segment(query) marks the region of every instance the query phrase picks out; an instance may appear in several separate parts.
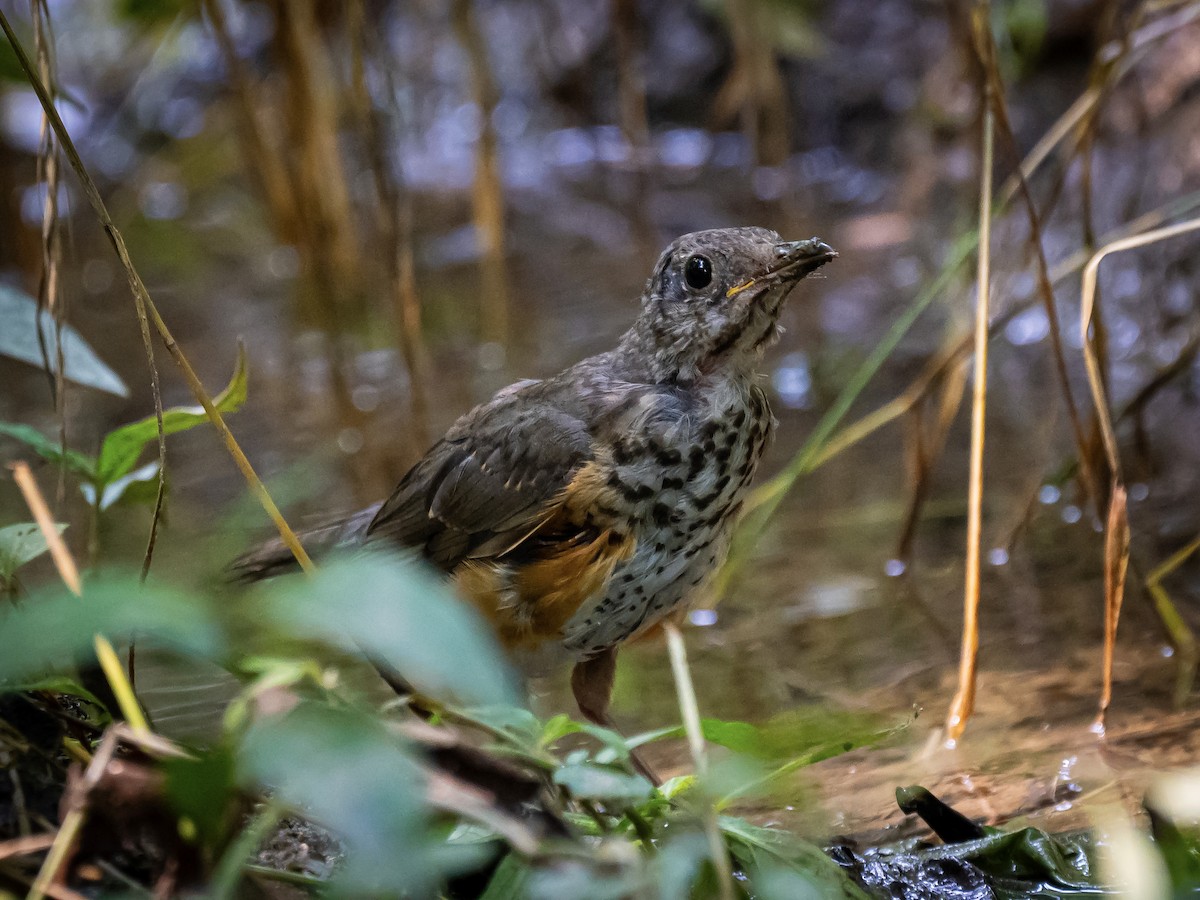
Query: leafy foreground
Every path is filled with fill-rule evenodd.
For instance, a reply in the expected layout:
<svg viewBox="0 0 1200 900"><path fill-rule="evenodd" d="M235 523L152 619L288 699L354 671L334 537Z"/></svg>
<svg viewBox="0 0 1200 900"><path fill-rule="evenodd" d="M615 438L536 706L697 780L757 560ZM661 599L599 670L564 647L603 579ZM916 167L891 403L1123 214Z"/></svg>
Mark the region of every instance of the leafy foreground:
<svg viewBox="0 0 1200 900"><path fill-rule="evenodd" d="M134 884L165 895L198 890L215 897L244 894L255 883L287 881L295 889L352 896L601 898L722 896L714 847L731 858L736 896L860 900L869 896L1060 896L1055 893L1021 893L1059 884L1079 892L1096 883L1089 855L1038 833L946 833L966 841L941 848L865 857L841 847L836 860L798 837L726 814L731 803L763 792L798 768L848 749L882 741L897 729L860 715L792 713L762 727L707 719L705 738L730 750L701 777L687 775L655 788L630 765L632 748L679 734L678 728L630 738L558 715L543 722L524 706L523 691L487 628L434 577L411 560L372 552L329 563L314 578L283 578L235 601L124 575L92 574L81 598L51 589L30 596L0 617L0 751L22 793L0 786L0 838L32 840L39 852L0 852L0 890L26 891L43 870L39 886L125 892ZM113 721L95 696L75 683L70 663L88 664L96 634L218 664L242 678L243 688L225 710L223 731L210 747L184 747ZM951 858L979 873L978 891L952 894L894 893L897 871ZM381 705L364 660L413 687L421 717L393 698ZM76 771L63 794L68 759ZM60 813L64 824L46 855ZM289 839L306 852L287 852Z"/></svg>

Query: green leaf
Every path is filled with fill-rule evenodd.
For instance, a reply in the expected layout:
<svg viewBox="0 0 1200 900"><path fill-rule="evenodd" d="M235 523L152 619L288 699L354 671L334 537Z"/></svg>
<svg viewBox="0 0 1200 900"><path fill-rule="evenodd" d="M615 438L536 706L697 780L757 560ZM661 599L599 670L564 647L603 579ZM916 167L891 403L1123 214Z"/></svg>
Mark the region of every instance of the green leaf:
<svg viewBox="0 0 1200 900"><path fill-rule="evenodd" d="M102 512L119 502L132 503L142 502L153 503L157 496L159 461L156 459L104 485L99 505ZM95 487L89 483L80 484L81 492L89 505L95 505Z"/></svg>
<svg viewBox="0 0 1200 900"><path fill-rule="evenodd" d="M218 611L196 595L151 581L141 585L137 576L104 574L87 580L81 598L58 586L32 594L25 603L0 615L0 682L11 685L55 667L62 669L76 659L91 658L93 636L101 632L116 641L137 634L139 641L160 642L195 655L217 660L225 655L228 639L219 624Z"/></svg>
<svg viewBox="0 0 1200 900"><path fill-rule="evenodd" d="M151 416L113 430L104 439L96 465L96 481L106 485L132 471L147 444L157 441L158 427L156 416ZM244 347L239 345L235 371L228 385L214 400L215 407L224 414L234 413L244 405L247 395L247 369ZM163 432L169 435L191 429L208 421L207 415L201 407L175 407L163 411Z"/></svg>
<svg viewBox="0 0 1200 900"><path fill-rule="evenodd" d="M811 898L815 900L869 900L868 896L818 847L783 831L753 825L741 819L723 816L718 820L730 850L741 867L755 874L766 872L767 887L774 888L784 877L773 874L780 869L788 870L787 885L793 892L764 894L773 898Z"/></svg>
<svg viewBox="0 0 1200 900"><path fill-rule="evenodd" d="M477 613L458 598L438 574L411 556L371 549L330 561L312 578L281 578L266 586L262 613L300 639L318 641L361 652L378 665L392 669L422 693L437 700L471 706L524 705L520 685L493 633Z"/></svg>
<svg viewBox="0 0 1200 900"><path fill-rule="evenodd" d="M510 852L500 863L493 873L484 892L479 896L478 900L510 900L528 896L528 888L531 871L529 865Z"/></svg>
<svg viewBox="0 0 1200 900"><path fill-rule="evenodd" d="M937 847L919 854L922 859L943 858L949 856L972 863L993 878L1012 879L1031 884L1045 883L1080 890L1096 886L1095 867L1089 855L1089 841L1086 835L1051 835L1031 827L1012 832L1005 832L989 829L990 834L973 840Z"/></svg>
<svg viewBox="0 0 1200 900"><path fill-rule="evenodd" d="M227 749L218 748L198 758L169 758L163 761L162 767L166 777L166 794L175 812L194 827L198 842L204 847L216 849L223 845L237 817L234 758Z"/></svg>
<svg viewBox="0 0 1200 900"><path fill-rule="evenodd" d="M13 438L23 443L44 459L57 465L65 465L68 469L89 480L95 476L95 460L75 451L69 450L64 453L58 441L48 438L30 426L18 423L0 422L0 434Z"/></svg>
<svg viewBox="0 0 1200 900"><path fill-rule="evenodd" d="M99 727L104 727L112 721L105 704L91 692L72 678L59 675L50 675L20 684L3 686L5 691L14 692L26 692L45 691L77 698L96 708L94 712L89 710L81 717L93 722Z"/></svg>
<svg viewBox="0 0 1200 900"><path fill-rule="evenodd" d="M524 749L532 751L536 749L542 729L541 723L533 713L526 708L504 705L473 707L463 710L454 710L454 715L464 720L466 724L474 724L486 730L503 733Z"/></svg>
<svg viewBox="0 0 1200 900"><path fill-rule="evenodd" d="M43 356L38 330L39 315L36 300L11 286L0 284L0 355L8 356L44 369L48 360L51 373L57 372L56 324L51 314L44 310L40 313L47 357ZM64 325L62 333L62 347L65 377L74 383L124 397L129 395L128 389L120 377L101 361L80 334L69 325Z"/></svg>
<svg viewBox="0 0 1200 900"><path fill-rule="evenodd" d="M648 892L648 896L656 896L661 900L689 900L694 894L694 886L708 858L709 850L706 839L702 833L696 831L676 835L662 846L651 862L650 880L655 892Z"/></svg>
<svg viewBox="0 0 1200 900"><path fill-rule="evenodd" d="M18 568L41 555L48 549L45 538L36 523L22 523L0 528L0 582L10 580ZM55 525L60 534L69 526L59 523Z"/></svg>
<svg viewBox="0 0 1200 900"><path fill-rule="evenodd" d="M260 721L251 727L238 754L238 769L246 786L272 790L273 798L334 831L346 849L346 859L329 884L333 892L345 896L431 896L443 865L474 851L467 848L452 849L432 839L430 816L423 802L425 779L409 749L377 720L351 709L334 709L306 701L284 715Z"/></svg>
<svg viewBox="0 0 1200 900"><path fill-rule="evenodd" d="M637 801L645 800L653 792L653 786L642 776L588 763L576 763L562 766L554 772L554 782L565 788L577 799Z"/></svg>
<svg viewBox="0 0 1200 900"><path fill-rule="evenodd" d="M563 713L554 716L544 724L538 743L541 748L548 747L567 735L577 733L582 730L582 725Z"/></svg>

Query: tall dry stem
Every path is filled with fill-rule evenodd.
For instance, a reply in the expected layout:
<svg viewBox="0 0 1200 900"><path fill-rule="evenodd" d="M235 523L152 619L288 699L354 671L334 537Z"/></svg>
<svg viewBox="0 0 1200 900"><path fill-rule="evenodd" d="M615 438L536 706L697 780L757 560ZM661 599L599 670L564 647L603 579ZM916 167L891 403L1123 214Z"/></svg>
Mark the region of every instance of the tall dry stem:
<svg viewBox="0 0 1200 900"><path fill-rule="evenodd" d="M962 643L957 692L951 703L945 725L947 740L952 743L959 739L974 708L979 645L978 614L980 604L982 507L983 495L983 456L986 418L990 283L990 250L995 117L994 112L994 86L991 79L984 78L982 103L982 145L979 196L979 243L977 268L970 460L969 470L967 542L966 549ZM985 3L973 9L973 27L977 33L988 28L988 7Z"/></svg>

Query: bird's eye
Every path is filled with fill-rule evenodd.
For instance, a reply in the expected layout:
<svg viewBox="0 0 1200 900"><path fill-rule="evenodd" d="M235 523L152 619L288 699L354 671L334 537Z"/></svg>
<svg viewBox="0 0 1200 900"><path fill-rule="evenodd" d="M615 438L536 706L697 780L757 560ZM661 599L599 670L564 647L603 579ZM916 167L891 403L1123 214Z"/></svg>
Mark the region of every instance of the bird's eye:
<svg viewBox="0 0 1200 900"><path fill-rule="evenodd" d="M703 289L711 283L713 277L712 268L712 262L707 257L700 255L693 255L686 262L684 275L688 286L696 290Z"/></svg>

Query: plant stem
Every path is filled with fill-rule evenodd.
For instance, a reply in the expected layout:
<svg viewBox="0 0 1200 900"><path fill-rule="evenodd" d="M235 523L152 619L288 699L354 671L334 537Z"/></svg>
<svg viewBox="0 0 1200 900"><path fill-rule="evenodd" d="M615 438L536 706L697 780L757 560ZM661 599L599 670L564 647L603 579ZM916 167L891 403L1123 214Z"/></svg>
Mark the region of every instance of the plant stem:
<svg viewBox="0 0 1200 900"><path fill-rule="evenodd" d="M684 639L677 625L672 622L665 622L664 628L681 714L697 776L702 777L707 771L707 759L701 719L696 695L687 660ZM722 838L715 806L709 801L704 812L704 827L714 868L716 872L721 900L732 900L735 896L731 865L727 849Z"/></svg>

